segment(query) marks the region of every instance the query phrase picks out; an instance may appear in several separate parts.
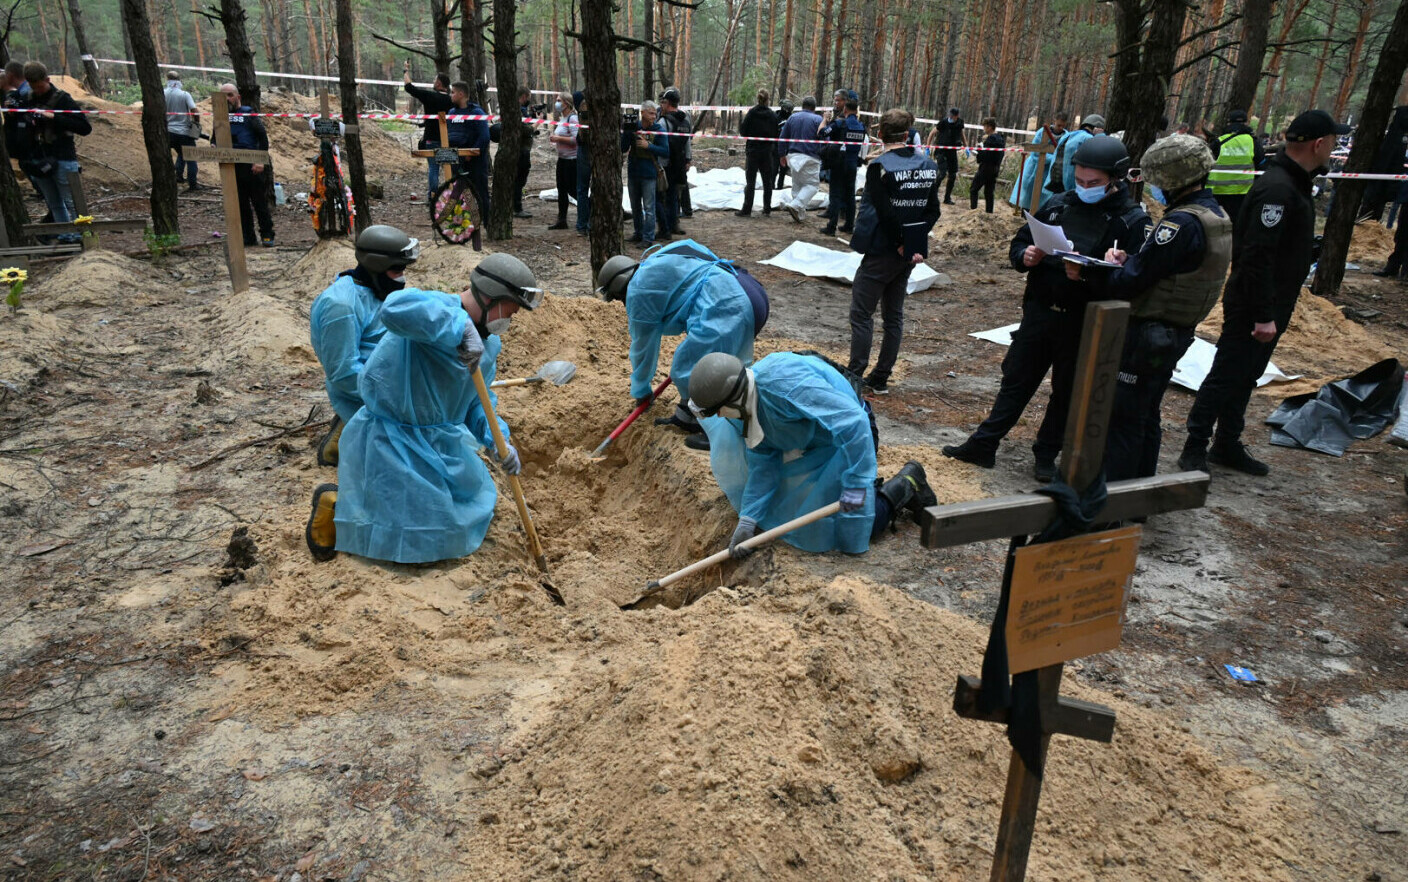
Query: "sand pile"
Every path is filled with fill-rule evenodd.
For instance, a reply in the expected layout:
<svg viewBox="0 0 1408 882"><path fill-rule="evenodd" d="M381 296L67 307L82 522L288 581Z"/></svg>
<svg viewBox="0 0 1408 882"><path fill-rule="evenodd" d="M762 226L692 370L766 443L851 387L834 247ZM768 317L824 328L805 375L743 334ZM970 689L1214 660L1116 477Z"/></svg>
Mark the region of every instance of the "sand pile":
<svg viewBox="0 0 1408 882"><path fill-rule="evenodd" d="M142 134L140 114L129 112L140 108L140 104L130 106L98 98L86 92L78 81L68 77L54 76L55 85L69 93L84 108L123 112L89 116L94 130L90 135L77 139L79 157L83 165L85 186L104 186L120 190L150 186L150 171ZM312 177L312 161L317 153L317 142L305 119L266 119L276 179L297 190L306 189ZM373 121L362 121L361 134L365 160L373 175L409 172L424 167L400 143ZM266 112L317 112L316 100L288 93L270 93L267 98ZM208 113L210 105L209 96L193 95L201 109ZM207 115L202 117L202 130L208 135L213 121Z"/></svg>
<svg viewBox="0 0 1408 882"><path fill-rule="evenodd" d="M1378 269L1380 264L1385 262L1394 249L1394 231L1377 222L1367 221L1355 225L1348 251L1348 261L1369 265L1368 269Z"/></svg>
<svg viewBox="0 0 1408 882"><path fill-rule="evenodd" d="M170 277L161 278L153 272L149 264L110 251L94 250L84 252L62 263L52 275L47 275L40 285L27 285L25 299L39 308L105 309L119 305L145 307L170 300L173 295Z"/></svg>
<svg viewBox="0 0 1408 882"><path fill-rule="evenodd" d="M1004 267L1007 263L1007 252L1012 238L1024 222L1019 218L1015 218L1004 207L996 207L993 215L981 210L975 211L948 206L936 225L932 234L936 241L936 251L943 256L968 255L992 260Z"/></svg>
<svg viewBox="0 0 1408 882"><path fill-rule="evenodd" d="M1276 384L1262 388L1268 393L1281 397L1316 389L1325 381L1355 373L1383 359L1398 355L1358 324L1346 318L1333 303L1304 289L1300 295L1289 328L1279 341L1273 359L1284 373L1302 375L1303 379L1292 385ZM1221 334L1222 308L1220 301L1197 330L1208 339L1215 340Z"/></svg>

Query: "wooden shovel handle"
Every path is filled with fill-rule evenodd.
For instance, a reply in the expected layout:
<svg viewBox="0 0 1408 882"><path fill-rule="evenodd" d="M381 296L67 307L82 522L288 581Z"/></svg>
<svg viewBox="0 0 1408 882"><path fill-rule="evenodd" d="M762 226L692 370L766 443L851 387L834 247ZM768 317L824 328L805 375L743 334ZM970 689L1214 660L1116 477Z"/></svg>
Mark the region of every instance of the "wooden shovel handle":
<svg viewBox="0 0 1408 882"><path fill-rule="evenodd" d="M542 572L547 573L545 557L541 544L528 509L521 483L517 475L508 475L509 481L521 521L527 537L530 554ZM477 364L472 373L473 381L483 410L486 416L500 461L508 454L508 445L499 427L497 417L485 383L480 370Z"/></svg>
<svg viewBox="0 0 1408 882"><path fill-rule="evenodd" d="M520 386L542 381L542 377L530 377L496 381L490 384L490 388L503 388Z"/></svg>
<svg viewBox="0 0 1408 882"><path fill-rule="evenodd" d="M821 519L836 513L840 510L840 502L835 502L766 531L740 543L739 547L752 549ZM725 549L651 583L649 587L651 591L663 588L677 581L709 567L724 562L730 558L730 551Z"/></svg>

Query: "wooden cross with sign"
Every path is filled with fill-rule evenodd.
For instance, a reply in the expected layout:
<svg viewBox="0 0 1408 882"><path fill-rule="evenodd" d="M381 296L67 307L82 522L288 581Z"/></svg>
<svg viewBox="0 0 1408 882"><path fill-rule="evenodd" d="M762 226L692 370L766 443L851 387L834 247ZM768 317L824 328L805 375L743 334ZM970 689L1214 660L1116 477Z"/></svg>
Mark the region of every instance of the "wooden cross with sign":
<svg viewBox="0 0 1408 882"><path fill-rule="evenodd" d="M1048 143L1038 144L1027 143L1020 146L1028 154L1035 154L1037 158L1037 163L1030 195L1030 211L1033 215L1040 209L1045 178L1046 155L1056 152L1056 145ZM1021 216L1023 210L1021 205L1014 205L1014 216ZM1019 169L1018 182L1019 193L1021 176Z"/></svg>
<svg viewBox="0 0 1408 882"><path fill-rule="evenodd" d="M241 209L237 187L235 166L241 164L272 166L272 160L268 151L232 149L228 102L223 92L214 92L212 96L214 122L212 131L216 147L185 147L182 152L185 159L192 162L216 162L220 165L223 203L226 231L225 239L227 264L234 292L239 293L249 288L240 213Z"/></svg>
<svg viewBox="0 0 1408 882"><path fill-rule="evenodd" d="M956 688L954 709L962 717L1006 724L1015 748L1012 755L990 881L1019 882L1024 879L1050 737L1059 734L1108 743L1113 737L1115 714L1109 707L1059 696L1064 662L1118 647L1141 532L1138 526L1088 533L1057 541L1026 545L1025 536L1043 531L1057 520L1057 504L1049 495L1027 494L927 508L921 518L923 545L931 548L1015 536L988 650L984 674L1000 673L1000 683L961 675ZM1104 301L1087 306L1062 454L1062 479L1079 493L1100 476L1130 306L1124 301ZM1111 523L1204 505L1210 477L1204 472L1186 472L1110 483L1106 502L1093 523ZM1017 675L1008 694L1007 674Z"/></svg>
<svg viewBox="0 0 1408 882"><path fill-rule="evenodd" d="M481 151L477 148L452 148L448 146L449 140L448 129L445 112L438 113L439 142L440 146L432 150L412 150L413 157L432 158L441 166L441 178L442 182L450 180L454 175L454 166L463 157L472 157L480 155Z"/></svg>

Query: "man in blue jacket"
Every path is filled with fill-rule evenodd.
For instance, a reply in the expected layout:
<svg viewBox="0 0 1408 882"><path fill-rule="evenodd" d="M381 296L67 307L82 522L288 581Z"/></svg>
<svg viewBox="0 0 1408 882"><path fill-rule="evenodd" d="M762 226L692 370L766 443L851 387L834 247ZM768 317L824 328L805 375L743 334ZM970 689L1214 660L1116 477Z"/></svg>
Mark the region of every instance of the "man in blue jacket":
<svg viewBox="0 0 1408 882"><path fill-rule="evenodd" d="M823 120L816 112L816 99L808 95L803 100L801 110L793 112L783 125L778 146L779 155L785 155L788 172L792 178L790 198L784 199L782 205L797 223L803 222L807 207L819 188L819 177L821 169L819 135Z"/></svg>
<svg viewBox="0 0 1408 882"><path fill-rule="evenodd" d="M266 167L262 164L237 163L235 168L243 241L246 246L256 245L254 220L258 221L259 242L266 248L275 245L273 222L268 200L265 193L263 177ZM242 103L240 95L235 84L227 83L220 87L229 105L229 121L231 144L234 149L267 151L269 146L268 136L263 121L252 108Z"/></svg>
<svg viewBox="0 0 1408 882"><path fill-rule="evenodd" d="M621 132L621 152L628 154L627 171L627 187L630 200L634 235L626 241L648 248L653 245L656 233L657 181L661 164L668 161L670 153L663 127L657 119L658 105L653 101L647 100L640 105L638 128Z"/></svg>
<svg viewBox="0 0 1408 882"><path fill-rule="evenodd" d="M477 148L480 154L463 159L460 166L469 178L481 212L481 223L487 223L490 199L489 180L489 154L490 134L486 111L471 99L470 85L462 81L451 84L451 98L453 106L447 114L447 128L450 147L457 149Z"/></svg>

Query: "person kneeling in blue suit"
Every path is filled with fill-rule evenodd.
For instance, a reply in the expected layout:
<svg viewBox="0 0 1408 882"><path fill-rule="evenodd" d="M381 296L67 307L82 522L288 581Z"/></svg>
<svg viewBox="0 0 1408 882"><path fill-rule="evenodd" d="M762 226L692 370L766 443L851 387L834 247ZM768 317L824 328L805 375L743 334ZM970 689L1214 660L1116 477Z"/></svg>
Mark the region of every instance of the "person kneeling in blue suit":
<svg viewBox="0 0 1408 882"><path fill-rule="evenodd" d="M494 380L501 339L515 311L536 308L543 298L531 271L519 260L505 254L490 254L472 271L469 289L459 295L409 288L387 295L379 315L387 331L363 367L358 387L364 404L342 430L337 483L317 487L304 537L316 560L329 560L339 551L374 559L402 563L426 563L465 556L478 549L492 520L497 493L492 478L477 452L485 446L508 474L517 474L521 466L517 452L510 443L506 457L498 460L489 423L475 390L471 374L477 367L487 385ZM506 439L510 428L500 420L499 427Z"/></svg>
<svg viewBox="0 0 1408 882"><path fill-rule="evenodd" d="M903 511L918 519L920 510L937 503L921 464L911 460L892 478L882 484L877 479L878 432L855 383L821 357L788 352L770 354L747 369L736 357L723 353L706 354L694 367L690 401L711 441L711 466L718 483L740 517L728 548L738 560L752 552L739 544L757 534L837 501L841 511L785 535L786 542L805 551L863 553Z"/></svg>

